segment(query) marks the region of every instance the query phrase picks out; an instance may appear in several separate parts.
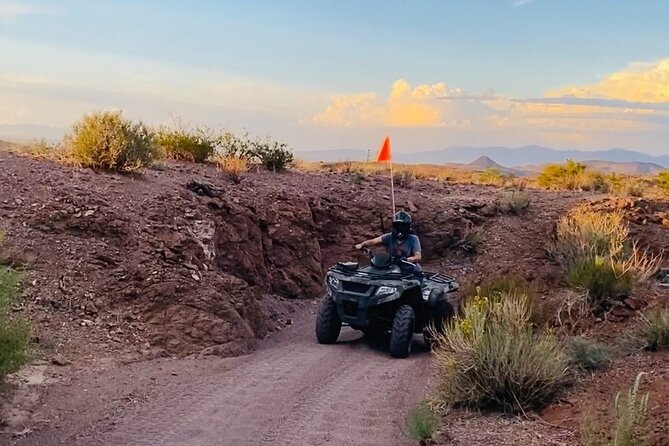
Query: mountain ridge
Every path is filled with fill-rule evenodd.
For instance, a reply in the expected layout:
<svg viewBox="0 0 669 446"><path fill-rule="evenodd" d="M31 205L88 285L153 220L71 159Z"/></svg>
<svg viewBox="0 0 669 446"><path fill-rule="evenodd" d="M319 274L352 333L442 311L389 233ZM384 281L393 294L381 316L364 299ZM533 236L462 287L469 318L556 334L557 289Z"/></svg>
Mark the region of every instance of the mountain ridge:
<svg viewBox="0 0 669 446"><path fill-rule="evenodd" d="M561 163L569 159L576 161L599 161L621 163L650 163L658 165L664 168L669 168L669 155L653 155L627 149L615 148L599 151L587 151L554 149L536 145L518 147L496 146L455 146L440 150L422 151L413 153L403 152L394 152L394 161L399 163L416 164L469 164L482 157L487 157L502 166L540 165L552 163ZM368 151L351 149L338 149L340 150L296 151L297 157L306 161L365 161L368 155Z"/></svg>

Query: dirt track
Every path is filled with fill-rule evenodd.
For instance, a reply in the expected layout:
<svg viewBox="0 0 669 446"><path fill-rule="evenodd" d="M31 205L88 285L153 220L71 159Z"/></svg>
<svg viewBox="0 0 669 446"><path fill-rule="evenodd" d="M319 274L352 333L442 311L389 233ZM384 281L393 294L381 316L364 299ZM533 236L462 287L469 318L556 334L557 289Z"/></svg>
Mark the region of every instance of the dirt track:
<svg viewBox="0 0 669 446"><path fill-rule="evenodd" d="M316 343L313 333L313 311L308 316L267 343L251 355L235 360L218 359L219 362L232 361L237 362L229 368L177 384L166 384L150 401L126 412L117 419L101 415L98 421L70 429L70 434L47 429L17 443L22 446L59 444L90 445L255 445L261 444L310 445L391 445L408 443L401 431L407 410L426 392L429 375L429 356L419 337L415 338L413 355L405 361L391 358L381 343L368 340L350 329L344 329L337 346L323 346ZM187 374L188 370L180 370L180 374Z"/></svg>

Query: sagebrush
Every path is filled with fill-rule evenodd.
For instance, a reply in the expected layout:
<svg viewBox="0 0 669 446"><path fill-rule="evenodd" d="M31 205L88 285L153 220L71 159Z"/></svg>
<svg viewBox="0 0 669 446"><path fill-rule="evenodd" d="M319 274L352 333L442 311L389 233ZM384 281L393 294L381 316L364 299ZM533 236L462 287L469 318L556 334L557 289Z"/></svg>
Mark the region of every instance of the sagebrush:
<svg viewBox="0 0 669 446"><path fill-rule="evenodd" d="M82 166L112 171L127 172L136 171L151 164L156 158L158 153L153 140L153 134L150 129L141 123L134 123L124 118L120 112L97 112L85 116L82 120L74 124L71 132L66 138L65 142L73 161Z"/></svg>

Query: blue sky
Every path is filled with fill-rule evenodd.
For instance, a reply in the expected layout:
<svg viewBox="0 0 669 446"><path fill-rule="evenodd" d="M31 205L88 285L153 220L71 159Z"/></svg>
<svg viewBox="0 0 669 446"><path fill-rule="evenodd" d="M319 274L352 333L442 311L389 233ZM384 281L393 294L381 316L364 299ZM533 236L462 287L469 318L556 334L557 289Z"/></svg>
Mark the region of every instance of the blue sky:
<svg viewBox="0 0 669 446"><path fill-rule="evenodd" d="M558 147L600 149L621 145L651 153L669 153L665 142L669 134L669 2L539 0L383 1L227 1L89 0L49 2L0 0L0 134L32 125L65 128L85 113L98 109L122 109L128 116L156 124L169 123L175 115L187 122L274 135L297 148L362 148L376 143L387 132L406 150L438 148L450 145L504 145L540 144Z"/></svg>

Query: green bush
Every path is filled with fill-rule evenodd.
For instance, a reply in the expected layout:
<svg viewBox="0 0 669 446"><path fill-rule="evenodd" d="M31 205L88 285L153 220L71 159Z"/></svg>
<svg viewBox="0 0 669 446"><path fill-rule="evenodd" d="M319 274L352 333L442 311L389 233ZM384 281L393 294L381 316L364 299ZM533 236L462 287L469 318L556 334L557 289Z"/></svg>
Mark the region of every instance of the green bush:
<svg viewBox="0 0 669 446"><path fill-rule="evenodd" d="M251 144L251 148L250 153L259 160L259 162L269 170L275 172L283 170L286 168L291 166L294 161L294 156L292 150L289 149L286 144L267 139L264 141L253 141Z"/></svg>
<svg viewBox="0 0 669 446"><path fill-rule="evenodd" d="M667 193L669 193L669 170L667 170L659 173L655 181L656 183L660 188L661 189Z"/></svg>
<svg viewBox="0 0 669 446"><path fill-rule="evenodd" d="M513 177L509 175L505 175L497 169L489 167L482 172L478 174L478 181L480 184L496 186L500 187L504 186L509 179Z"/></svg>
<svg viewBox="0 0 669 446"><path fill-rule="evenodd" d="M212 136L210 132L204 129L198 128L192 131L181 129L170 129L162 126L157 132L155 136L155 142L165 157L178 160L202 163L208 160L214 153L218 142L218 138Z"/></svg>
<svg viewBox="0 0 669 446"><path fill-rule="evenodd" d="M129 172L138 170L150 164L155 159L157 154L151 131L141 123L136 124L122 117L121 112L98 112L87 115L79 122L73 126L71 134L66 137L66 143L73 161L83 166L112 171Z"/></svg>
<svg viewBox="0 0 669 446"><path fill-rule="evenodd" d="M566 273L568 283L572 286L587 291L590 303L596 308L607 298L629 293L637 283L646 281L656 272L661 258L650 256L638 249L636 244L628 242L629 230L625 224L622 215L618 213L602 213L583 211L577 211L561 218L557 225L555 240L548 247L549 254L562 265Z"/></svg>
<svg viewBox="0 0 669 446"><path fill-rule="evenodd" d="M522 295L479 296L463 304L461 315L451 322L443 335L437 335L435 354L440 374L440 395L445 403L451 405L461 405L479 408L498 408L506 411L517 412L543 407L553 399L568 382L569 358L566 350L556 337L548 332L535 333L530 320L532 311L526 297Z"/></svg>
<svg viewBox="0 0 669 446"><path fill-rule="evenodd" d="M572 160L568 160L565 164L552 164L545 167L540 173L537 179L539 186L549 189L564 190L583 190L587 191L591 190L596 191L606 192L611 188L604 176L596 172L588 170L586 166Z"/></svg>
<svg viewBox="0 0 669 446"><path fill-rule="evenodd" d="M614 297L628 294L633 288L636 283L636 278L632 271L627 271L622 268L620 264L611 259L598 256L591 257L587 256L577 260L570 264L567 270L567 281L569 285L587 291L591 303L597 305L602 301L610 297Z"/></svg>
<svg viewBox="0 0 669 446"><path fill-rule="evenodd" d="M5 375L17 370L26 360L27 345L30 337L30 328L26 321L12 314L11 306L14 301L19 284L21 280L21 274L12 269L4 266L0 266L0 382ZM0 232L0 248L2 244L3 235Z"/></svg>
<svg viewBox="0 0 669 446"><path fill-rule="evenodd" d="M585 370L595 370L604 367L610 363L610 356L609 352L604 346L587 340L583 338L572 338L567 341L573 363Z"/></svg>
<svg viewBox="0 0 669 446"><path fill-rule="evenodd" d="M425 444L432 439L440 425L440 418L428 405L423 403L418 405L411 410L408 416L406 425L407 433L410 439L418 442L421 444Z"/></svg>

